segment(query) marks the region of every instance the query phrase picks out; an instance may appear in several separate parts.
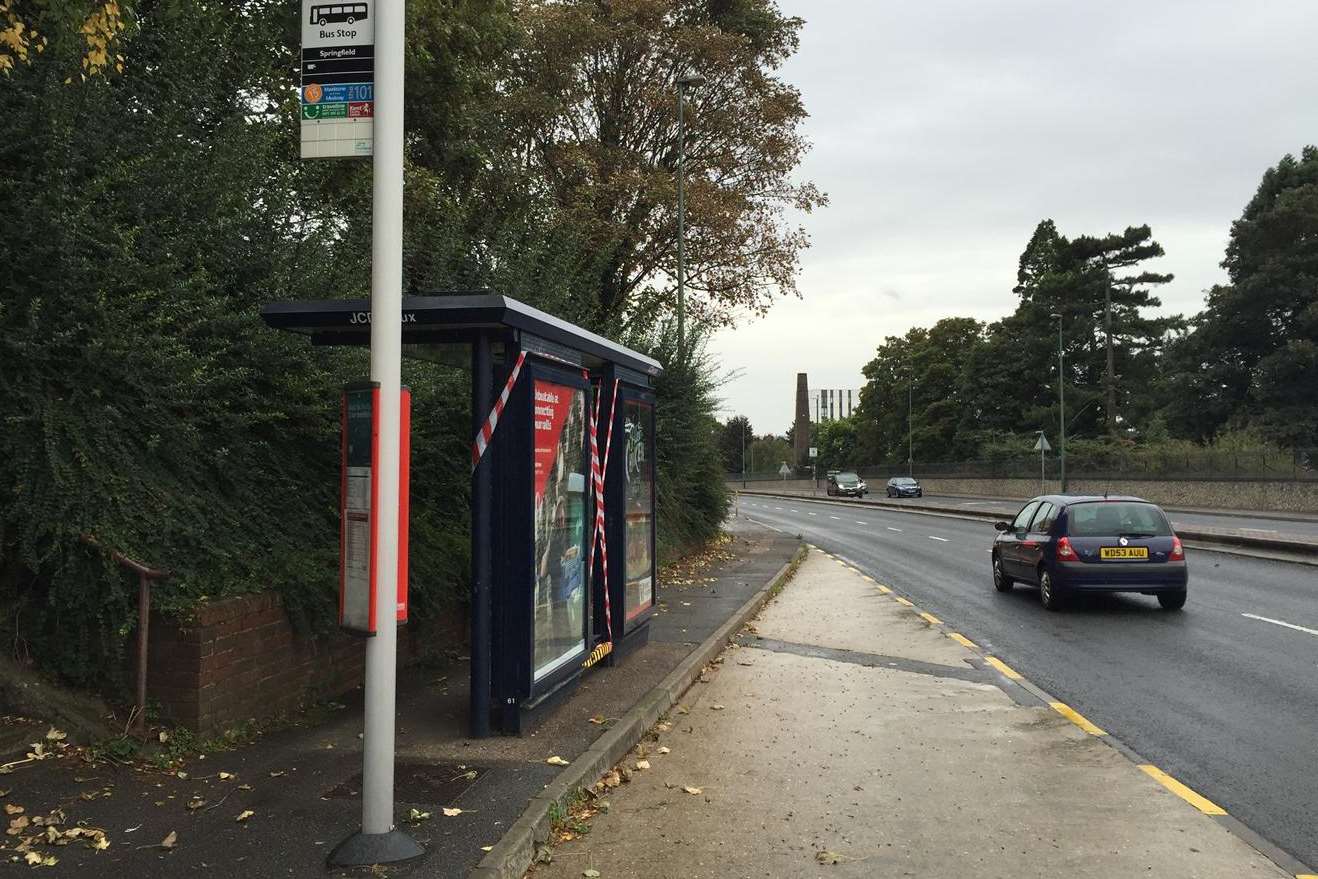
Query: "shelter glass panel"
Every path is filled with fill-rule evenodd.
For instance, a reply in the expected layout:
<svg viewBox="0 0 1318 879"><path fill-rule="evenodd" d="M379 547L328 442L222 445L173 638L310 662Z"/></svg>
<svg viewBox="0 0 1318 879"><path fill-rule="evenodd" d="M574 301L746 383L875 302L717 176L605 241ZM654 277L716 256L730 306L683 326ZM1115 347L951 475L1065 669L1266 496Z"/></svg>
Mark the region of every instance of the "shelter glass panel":
<svg viewBox="0 0 1318 879"><path fill-rule="evenodd" d="M653 405L644 401L626 400L623 411L626 442L626 475L625 498L626 537L625 558L626 618L630 621L653 605L654 466L652 451Z"/></svg>
<svg viewBox="0 0 1318 879"><path fill-rule="evenodd" d="M534 680L539 680L560 668L585 649L586 578L585 573L586 476L585 471L586 401L583 389L536 378L534 385L534 533L535 557L534 638Z"/></svg>

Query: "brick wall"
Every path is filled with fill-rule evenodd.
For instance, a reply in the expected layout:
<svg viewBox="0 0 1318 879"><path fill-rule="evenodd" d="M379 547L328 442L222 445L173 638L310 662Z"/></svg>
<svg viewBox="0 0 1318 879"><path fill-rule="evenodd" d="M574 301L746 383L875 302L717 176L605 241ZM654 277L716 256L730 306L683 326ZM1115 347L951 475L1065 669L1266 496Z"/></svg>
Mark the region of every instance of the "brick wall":
<svg viewBox="0 0 1318 879"><path fill-rule="evenodd" d="M166 718L201 733L216 733L250 719L261 720L315 701L343 694L362 684L365 640L338 632L320 637L303 637L296 635L277 594L263 593L213 601L202 608L184 624L152 614L148 674L148 700L158 703ZM428 624L422 632L412 623L399 630L399 665L410 664L429 653L454 648L465 651L468 631L465 615L456 612L449 618Z"/></svg>

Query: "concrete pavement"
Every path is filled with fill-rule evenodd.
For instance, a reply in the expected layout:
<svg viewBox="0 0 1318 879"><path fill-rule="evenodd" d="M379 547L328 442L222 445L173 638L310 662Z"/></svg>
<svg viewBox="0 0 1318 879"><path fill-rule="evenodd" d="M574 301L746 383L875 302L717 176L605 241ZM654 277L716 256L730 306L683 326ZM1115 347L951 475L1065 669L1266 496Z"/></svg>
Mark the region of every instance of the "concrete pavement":
<svg viewBox="0 0 1318 879"><path fill-rule="evenodd" d="M1084 717L1045 705L1036 691L1010 679L930 615L845 563L816 550L712 673L625 765L644 759L650 768L633 771L630 784L600 793L611 807L593 818L591 831L557 847L552 863L534 868L535 879L568 879L592 869L605 878L956 876L999 877L1283 877L1288 875L1223 825L1165 786L1083 725Z"/></svg>

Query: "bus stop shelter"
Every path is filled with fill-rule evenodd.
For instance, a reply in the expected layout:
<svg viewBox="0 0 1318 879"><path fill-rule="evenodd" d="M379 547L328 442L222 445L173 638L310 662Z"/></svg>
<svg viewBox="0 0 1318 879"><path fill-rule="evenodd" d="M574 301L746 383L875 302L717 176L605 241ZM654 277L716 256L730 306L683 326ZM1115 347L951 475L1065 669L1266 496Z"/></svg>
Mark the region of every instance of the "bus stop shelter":
<svg viewBox="0 0 1318 879"><path fill-rule="evenodd" d="M626 647L644 642L655 606L655 379L662 371L658 361L501 294L478 293L403 297L402 336L404 357L469 366L472 378L471 519L471 688L469 725L471 736L520 733L528 716L573 685L595 662L613 663ZM270 302L261 309L268 326L308 336L314 345L368 346L371 316L368 300Z"/></svg>

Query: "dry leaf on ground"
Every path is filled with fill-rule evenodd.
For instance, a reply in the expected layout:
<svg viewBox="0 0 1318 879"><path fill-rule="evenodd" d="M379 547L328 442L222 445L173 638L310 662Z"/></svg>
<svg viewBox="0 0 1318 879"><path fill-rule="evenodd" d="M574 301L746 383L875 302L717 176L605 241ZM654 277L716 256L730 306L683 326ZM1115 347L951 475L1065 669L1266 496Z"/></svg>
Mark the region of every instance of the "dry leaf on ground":
<svg viewBox="0 0 1318 879"><path fill-rule="evenodd" d="M170 831L160 844L160 847L167 849L171 849L177 844L177 833L174 831Z"/></svg>
<svg viewBox="0 0 1318 879"><path fill-rule="evenodd" d="M236 822L245 822L255 814L253 810L244 810L235 819Z"/></svg>
<svg viewBox="0 0 1318 879"><path fill-rule="evenodd" d="M671 753L670 748L666 746L662 746L658 748L657 753L664 755Z"/></svg>
<svg viewBox="0 0 1318 879"><path fill-rule="evenodd" d="M651 768L651 764L646 760L637 760L634 767L638 770L647 770Z"/></svg>
<svg viewBox="0 0 1318 879"><path fill-rule="evenodd" d="M832 851L824 850L816 852L815 858L817 862L823 865L834 865L839 864L848 859L844 856Z"/></svg>
<svg viewBox="0 0 1318 879"><path fill-rule="evenodd" d="M711 709L716 711L720 711L725 709L724 705L718 703L711 705Z"/></svg>
<svg viewBox="0 0 1318 879"><path fill-rule="evenodd" d="M560 756L555 755L548 758L545 762L550 765L561 766L569 765L569 762Z"/></svg>
<svg viewBox="0 0 1318 879"><path fill-rule="evenodd" d="M21 814L25 811L24 806L12 804L4 804L4 812L9 815L16 815Z"/></svg>
<svg viewBox="0 0 1318 879"><path fill-rule="evenodd" d="M600 725L604 724L606 722L606 718L602 715L596 715L589 718L589 722L593 724Z"/></svg>
<svg viewBox="0 0 1318 879"><path fill-rule="evenodd" d="M431 813L427 811L423 811L415 808L412 808L409 813L409 820L415 823L426 820L431 819Z"/></svg>
<svg viewBox="0 0 1318 879"><path fill-rule="evenodd" d="M697 796L702 794L703 790L698 787L688 786L684 786L683 789L686 793Z"/></svg>
<svg viewBox="0 0 1318 879"><path fill-rule="evenodd" d="M455 808L444 807L442 811L445 817L455 817L463 813L463 809L454 807Z"/></svg>

